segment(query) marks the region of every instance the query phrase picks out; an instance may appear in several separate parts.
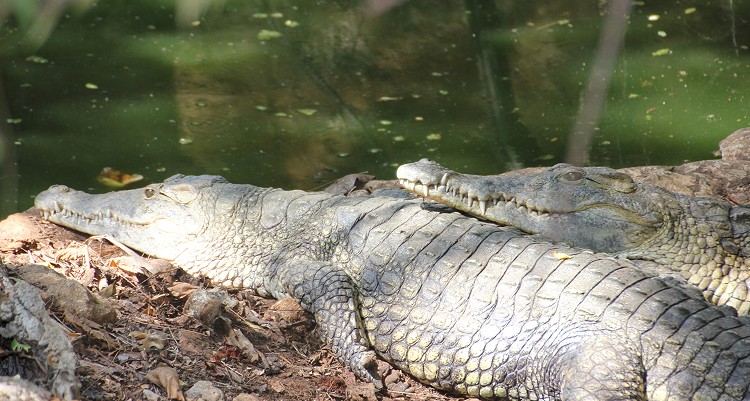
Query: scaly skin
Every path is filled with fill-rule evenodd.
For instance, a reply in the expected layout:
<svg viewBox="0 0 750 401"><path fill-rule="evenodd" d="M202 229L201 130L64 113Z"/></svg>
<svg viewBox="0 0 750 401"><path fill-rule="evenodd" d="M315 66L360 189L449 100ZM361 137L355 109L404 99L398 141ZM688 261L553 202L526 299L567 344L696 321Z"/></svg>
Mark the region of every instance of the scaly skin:
<svg viewBox="0 0 750 401"><path fill-rule="evenodd" d="M528 233L539 234L549 239L635 260L649 260L670 268L665 275L677 270L683 278L703 291L705 298L716 304L733 306L741 315L750 312L750 257L750 207L735 207L715 199L692 197L673 193L654 186L636 183L627 175L605 167L578 167L562 164L534 173L509 173L491 176L461 174L425 159L399 167L397 175L404 187L420 195L489 221L516 227Z"/></svg>
<svg viewBox="0 0 750 401"><path fill-rule="evenodd" d="M107 234L140 251L167 259L194 275L203 275L224 286L252 289L263 295L295 298L316 317L320 332L338 358L363 379L379 382L372 368L375 354L421 381L439 389L490 399L535 400L750 400L750 320L705 302L698 291L646 274L626 261L539 241L512 228L500 227L455 213L440 213L422 209L420 201L380 197L342 197L329 194L286 191L231 184L216 176L174 177L143 189L92 195L56 185L36 197L36 206L48 220L91 234Z"/></svg>

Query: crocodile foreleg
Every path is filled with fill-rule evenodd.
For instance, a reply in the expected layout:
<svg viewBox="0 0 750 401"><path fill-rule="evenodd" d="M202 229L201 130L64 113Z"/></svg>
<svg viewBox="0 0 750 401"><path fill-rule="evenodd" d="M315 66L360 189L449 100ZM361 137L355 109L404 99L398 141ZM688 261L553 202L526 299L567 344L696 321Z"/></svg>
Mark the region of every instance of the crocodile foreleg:
<svg viewBox="0 0 750 401"><path fill-rule="evenodd" d="M283 263L277 271L278 276L274 278L269 277L265 285L274 297L279 298L290 296L298 300L302 307L313 314L321 336L330 347L335 356L344 363L361 379L373 382L376 387L381 387L382 383L377 372L376 354L371 350L359 318L357 296L349 277L341 267L325 262L294 259Z"/></svg>

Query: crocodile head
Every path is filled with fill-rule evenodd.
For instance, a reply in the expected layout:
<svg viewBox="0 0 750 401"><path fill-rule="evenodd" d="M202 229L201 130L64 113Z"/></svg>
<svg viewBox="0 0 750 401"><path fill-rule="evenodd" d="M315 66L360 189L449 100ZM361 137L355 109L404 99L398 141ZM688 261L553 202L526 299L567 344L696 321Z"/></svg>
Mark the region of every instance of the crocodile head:
<svg viewBox="0 0 750 401"><path fill-rule="evenodd" d="M47 220L86 233L100 235L107 235L135 249L151 255L169 260L174 260L187 251L186 247L207 228L208 220L207 210L218 208L218 192L209 189L227 181L220 176L185 176L177 175L167 179L163 183L153 184L141 189L127 190L94 195L72 189L62 185L55 185L35 197L35 205Z"/></svg>
<svg viewBox="0 0 750 401"><path fill-rule="evenodd" d="M496 223L514 226L529 233L542 235L554 241L558 241L599 251L614 253L635 248L653 240L663 226L664 218L663 205L644 191L627 175L606 167L590 167L582 168L564 164L533 172L515 172L491 176L483 176L463 174L447 169L432 161L425 159L399 167L397 175L401 183L406 189L425 197L451 206L457 209Z"/></svg>

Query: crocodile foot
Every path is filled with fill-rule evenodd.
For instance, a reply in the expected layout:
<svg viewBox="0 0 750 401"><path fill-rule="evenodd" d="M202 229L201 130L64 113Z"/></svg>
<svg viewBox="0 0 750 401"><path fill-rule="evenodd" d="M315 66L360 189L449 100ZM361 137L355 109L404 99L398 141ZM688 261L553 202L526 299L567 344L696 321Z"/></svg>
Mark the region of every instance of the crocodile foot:
<svg viewBox="0 0 750 401"><path fill-rule="evenodd" d="M364 381L372 382L375 386L376 390L380 391L383 387L383 382L378 371L377 356L373 351L369 350L363 352L359 352L352 356L349 362L349 366L358 378Z"/></svg>

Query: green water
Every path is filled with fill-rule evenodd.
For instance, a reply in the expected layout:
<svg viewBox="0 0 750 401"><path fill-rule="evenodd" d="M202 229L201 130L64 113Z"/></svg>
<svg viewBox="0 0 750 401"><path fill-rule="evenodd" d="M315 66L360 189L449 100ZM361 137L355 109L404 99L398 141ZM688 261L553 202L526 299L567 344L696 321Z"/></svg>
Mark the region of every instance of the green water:
<svg viewBox="0 0 750 401"><path fill-rule="evenodd" d="M198 18L183 20L175 1L91 1L63 11L47 38L36 48L23 42L35 15L33 10L10 10L0 30L0 106L6 150L2 165L2 214L30 207L35 194L54 183L97 192L109 190L95 179L102 168L111 167L146 177L141 183L160 181L173 174L220 174L235 182L289 188L315 189L344 174L365 171L384 179L393 179L396 165L426 157L467 172L493 173L517 166L548 165L563 161L568 136L574 125L605 17L603 5L589 1L474 2L470 1L409 1L377 14L363 12L359 1L216 1ZM622 51L617 59L603 113L592 140L591 163L615 166L674 164L713 157L719 141L738 128L750 125L750 75L748 1L637 2L632 10ZM480 26L470 24L471 3L499 17ZM479 77L478 62L486 61L489 51L494 81Z"/></svg>

